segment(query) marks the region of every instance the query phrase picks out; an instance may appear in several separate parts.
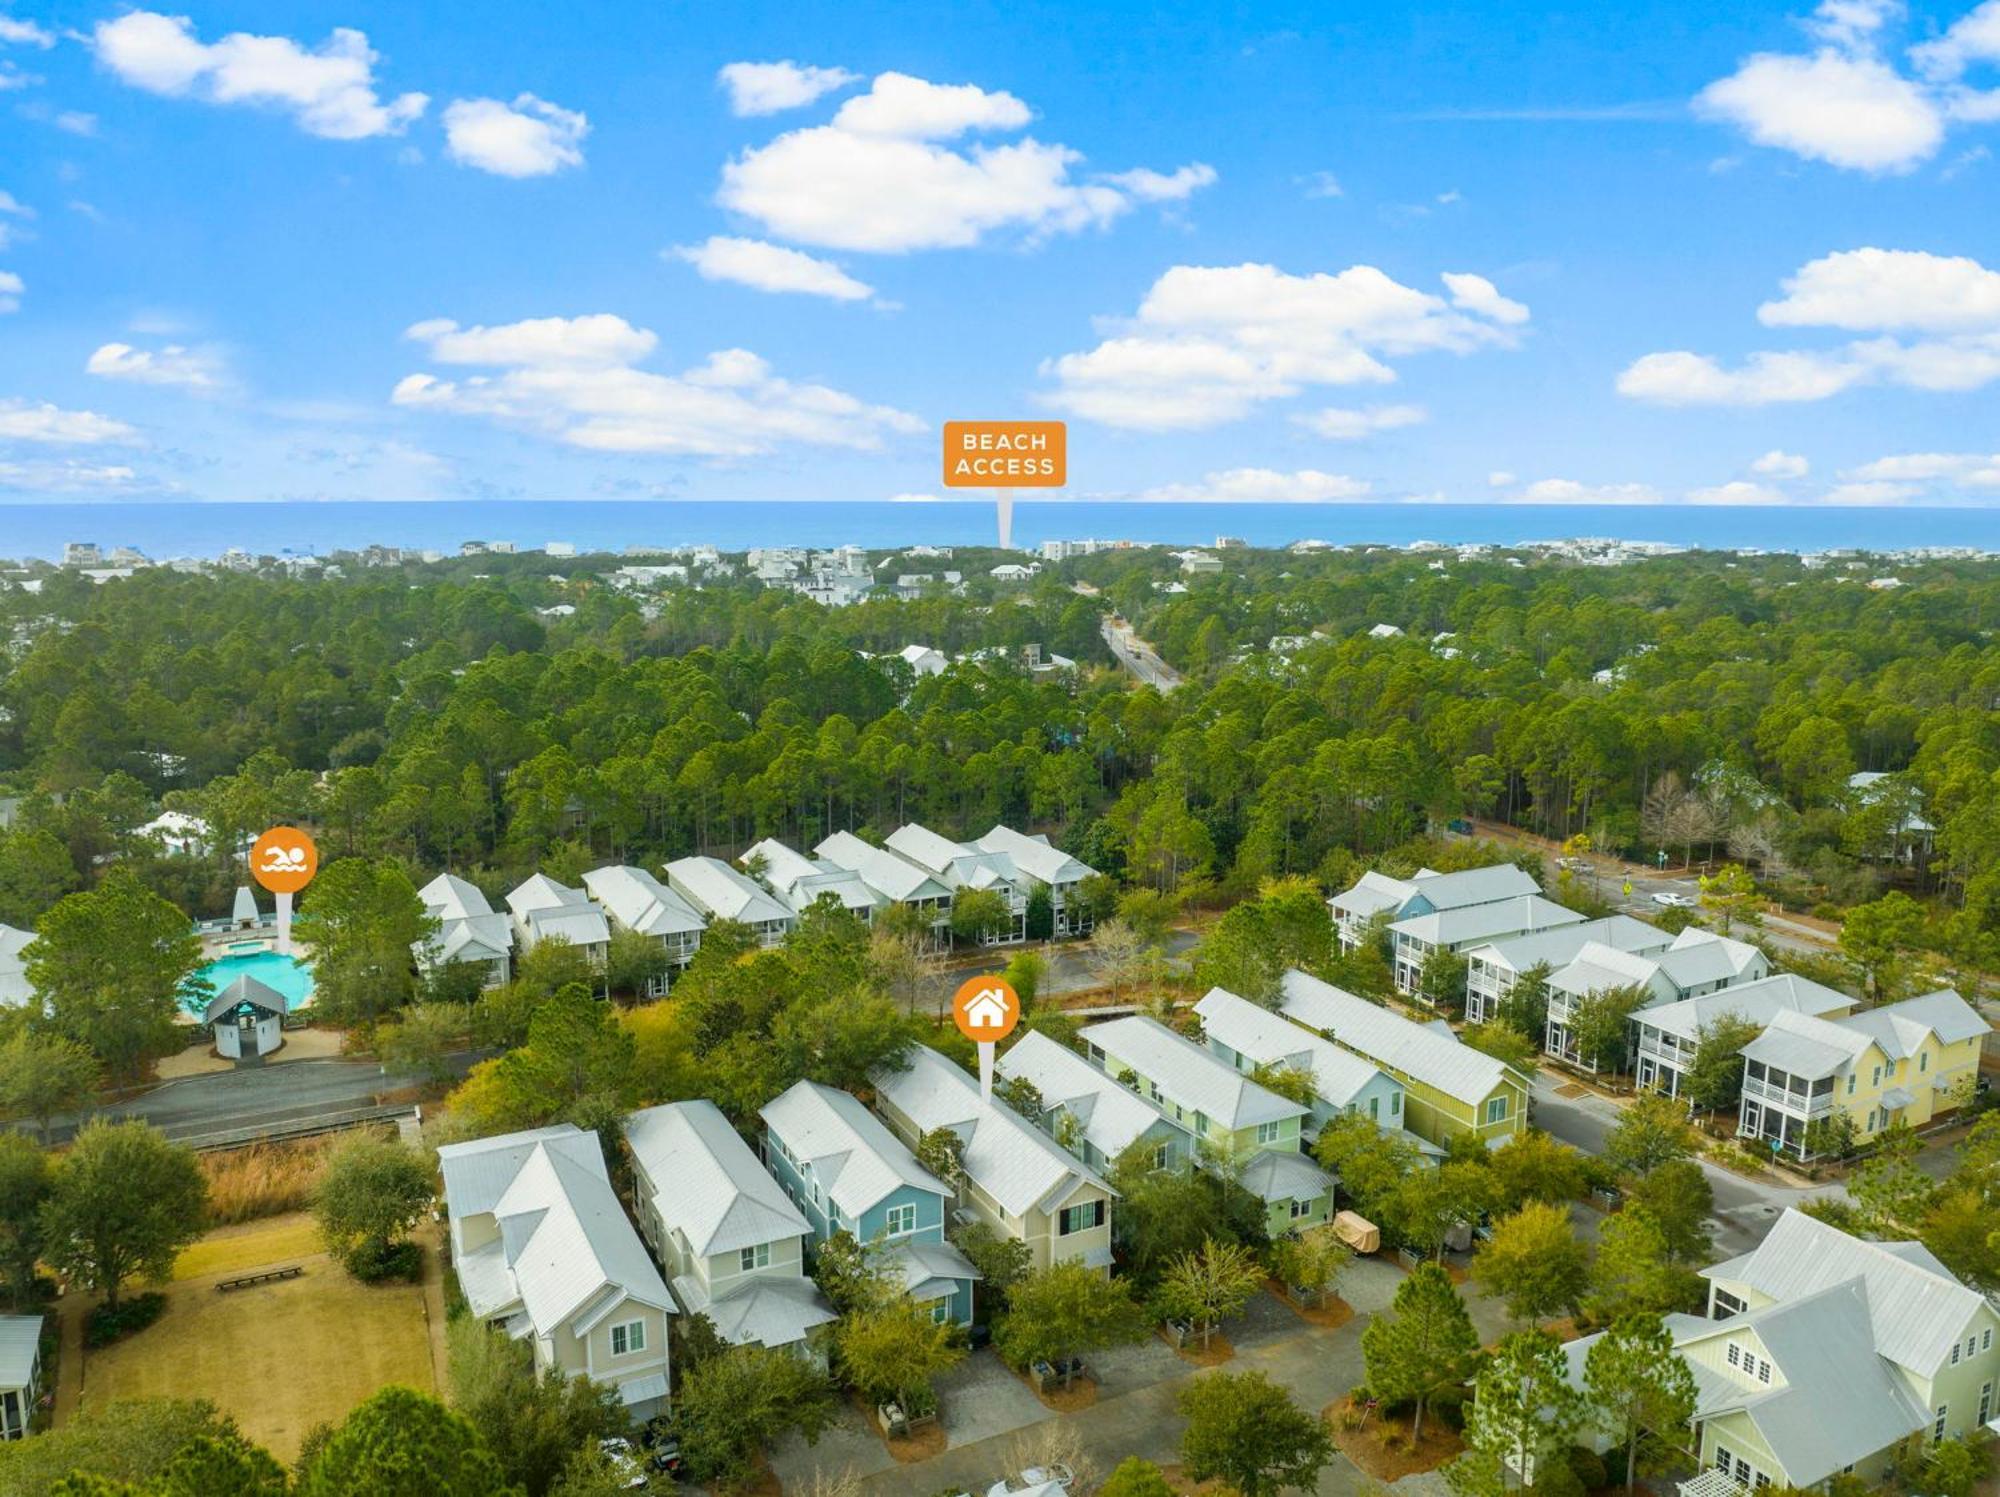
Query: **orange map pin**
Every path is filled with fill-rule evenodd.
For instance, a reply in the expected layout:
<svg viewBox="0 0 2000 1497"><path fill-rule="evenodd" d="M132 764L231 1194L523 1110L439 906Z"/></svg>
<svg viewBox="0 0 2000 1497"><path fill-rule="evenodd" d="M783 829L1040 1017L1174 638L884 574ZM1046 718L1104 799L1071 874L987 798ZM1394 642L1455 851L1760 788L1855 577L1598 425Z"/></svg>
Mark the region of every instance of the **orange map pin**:
<svg viewBox="0 0 2000 1497"><path fill-rule="evenodd" d="M959 987L952 1002L953 1016L958 1029L966 1038L982 1044L991 1044L1006 1038L1019 1023L1021 1004L1017 993L1004 978L989 975L970 978Z"/></svg>
<svg viewBox="0 0 2000 1497"><path fill-rule="evenodd" d="M311 880L317 869L317 851L312 839L303 831L288 825L270 828L257 838L251 850L250 869L253 878L265 889L275 893L289 895L302 890Z"/></svg>

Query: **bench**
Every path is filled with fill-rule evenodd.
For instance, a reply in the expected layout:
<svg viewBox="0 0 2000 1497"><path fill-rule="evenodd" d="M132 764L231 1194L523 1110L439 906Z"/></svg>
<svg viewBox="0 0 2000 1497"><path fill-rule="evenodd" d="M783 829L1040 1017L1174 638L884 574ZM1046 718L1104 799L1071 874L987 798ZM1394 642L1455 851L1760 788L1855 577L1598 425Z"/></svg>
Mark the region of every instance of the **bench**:
<svg viewBox="0 0 2000 1497"><path fill-rule="evenodd" d="M301 1264L220 1280L215 1287L218 1292L224 1293L263 1284L293 1279L303 1275L304 1269Z"/></svg>

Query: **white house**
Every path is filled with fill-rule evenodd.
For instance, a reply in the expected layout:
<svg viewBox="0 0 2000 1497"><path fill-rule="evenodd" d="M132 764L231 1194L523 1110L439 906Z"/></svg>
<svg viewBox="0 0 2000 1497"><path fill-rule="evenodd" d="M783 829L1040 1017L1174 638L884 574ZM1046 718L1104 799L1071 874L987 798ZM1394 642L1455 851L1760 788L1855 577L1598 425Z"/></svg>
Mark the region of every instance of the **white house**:
<svg viewBox="0 0 2000 1497"><path fill-rule="evenodd" d="M667 886L708 920L729 920L749 927L764 948L779 945L797 922L795 912L758 883L721 860L709 857L686 857L666 864Z"/></svg>
<svg viewBox="0 0 2000 1497"><path fill-rule="evenodd" d="M934 945L948 942L953 890L911 860L887 849L876 847L843 830L829 835L814 848L817 858L853 872L888 903L907 906L926 918Z"/></svg>
<svg viewBox="0 0 2000 1497"><path fill-rule="evenodd" d="M1038 1123L1100 1173L1111 1168L1127 1149L1137 1144L1146 1147L1154 1169L1176 1168L1193 1155L1193 1135L1187 1127L1167 1117L1159 1108L1064 1045L1035 1030L1027 1030L997 1059L996 1070L1001 1077L1033 1085L1042 1103Z"/></svg>
<svg viewBox="0 0 2000 1497"><path fill-rule="evenodd" d="M754 869L774 894L800 916L819 899L831 897L841 908L870 925L877 911L891 901L873 888L856 872L825 859L811 859L771 837L752 845L738 859L748 871Z"/></svg>
<svg viewBox="0 0 2000 1497"><path fill-rule="evenodd" d="M484 989L506 983L511 975L512 929L508 917L493 911L485 895L467 880L443 872L417 892L428 914L440 923L434 936L413 946L419 965L427 971L446 963L471 963L483 967L481 985Z"/></svg>
<svg viewBox="0 0 2000 1497"><path fill-rule="evenodd" d="M1567 965L1587 944L1598 943L1623 952L1648 953L1665 949L1675 939L1669 932L1627 915L1619 914L1504 939L1467 950L1467 1022L1475 1024L1490 1020L1524 975L1538 968L1549 974Z"/></svg>
<svg viewBox="0 0 2000 1497"><path fill-rule="evenodd" d="M1620 951L1597 943L1587 943L1570 962L1550 973L1546 983L1548 1003L1544 1050L1572 1065L1594 1067L1594 1060L1581 1054L1572 1031L1578 1005L1598 994L1626 987L1645 991L1649 1008L1702 996L1745 983L1759 981L1769 975L1769 959L1754 946L1690 926L1667 947L1644 954Z"/></svg>
<svg viewBox="0 0 2000 1497"><path fill-rule="evenodd" d="M1538 894L1541 887L1534 877L1512 863L1505 863L1451 873L1422 869L1406 881L1375 872L1364 873L1351 888L1328 899L1343 951L1353 949L1365 939L1370 924L1379 917L1392 922L1410 916Z"/></svg>
<svg viewBox="0 0 2000 1497"><path fill-rule="evenodd" d="M1098 871L1051 844L1046 836L1025 834L998 823L974 844L983 852L1003 854L1010 858L1017 873L1031 885L1047 890L1052 913L1052 933L1058 937L1087 934L1094 923L1077 896L1083 880L1096 876Z"/></svg>
<svg viewBox="0 0 2000 1497"><path fill-rule="evenodd" d="M25 948L36 938L32 932L0 924L0 1006L20 1007L36 1003L36 996L25 975Z"/></svg>
<svg viewBox="0 0 2000 1497"><path fill-rule="evenodd" d="M1703 1031L1726 1014L1741 1018L1763 1029L1779 1011L1790 1010L1821 1017L1850 1013L1856 1001L1849 996L1792 974L1783 974L1638 1011L1631 1019L1637 1036L1635 1078L1639 1087L1678 1096L1680 1085L1696 1054Z"/></svg>
<svg viewBox="0 0 2000 1497"><path fill-rule="evenodd" d="M437 1154L444 1185L453 1268L472 1315L531 1345L536 1368L589 1377L614 1388L636 1423L666 1412L669 1387L668 1319L678 1307L613 1191L597 1135L567 1123L441 1147Z"/></svg>
<svg viewBox="0 0 2000 1497"><path fill-rule="evenodd" d="M204 1023L212 1029L218 1054L232 1060L256 1059L275 1052L283 1046L282 1026L290 1005L286 996L247 974L235 978L210 1000L204 1012Z"/></svg>
<svg viewBox="0 0 2000 1497"><path fill-rule="evenodd" d="M1003 897L1011 923L982 937L983 945L1015 944L1026 938L1026 913L1030 883L1006 851L987 851L976 844L956 843L916 823L905 823L885 839L887 847L927 872L955 893L965 890L991 890Z"/></svg>
<svg viewBox="0 0 2000 1497"><path fill-rule="evenodd" d="M608 958L609 926L605 912L590 900L585 891L560 884L539 872L529 878L506 896L517 938L525 954L545 939L561 940L581 950L594 968L602 969Z"/></svg>
<svg viewBox="0 0 2000 1497"><path fill-rule="evenodd" d="M626 865L609 865L584 873L584 885L590 896L602 905L612 926L657 941L674 971L685 967L697 952L706 921L687 900L642 868ZM648 980L646 996L659 997L668 990L672 972L663 972Z"/></svg>
<svg viewBox="0 0 2000 1497"><path fill-rule="evenodd" d="M212 829L206 820L190 813L168 810L137 829L136 836L154 839L168 856L203 856L211 849Z"/></svg>
<svg viewBox="0 0 2000 1497"><path fill-rule="evenodd" d="M1582 922L1584 916L1538 894L1526 894L1504 899L1424 912L1397 919L1388 926L1392 947L1394 980L1401 993L1416 994L1425 965L1435 952L1463 952L1499 939Z"/></svg>
<svg viewBox="0 0 2000 1497"><path fill-rule="evenodd" d="M41 1394L42 1369L40 1351L44 1317L37 1315L0 1315L0 1439L19 1439L27 1435L36 1404Z"/></svg>
<svg viewBox="0 0 2000 1497"><path fill-rule="evenodd" d="M927 645L914 644L903 647L896 655L909 665L914 675L920 678L942 674L948 667L949 662L943 653Z"/></svg>

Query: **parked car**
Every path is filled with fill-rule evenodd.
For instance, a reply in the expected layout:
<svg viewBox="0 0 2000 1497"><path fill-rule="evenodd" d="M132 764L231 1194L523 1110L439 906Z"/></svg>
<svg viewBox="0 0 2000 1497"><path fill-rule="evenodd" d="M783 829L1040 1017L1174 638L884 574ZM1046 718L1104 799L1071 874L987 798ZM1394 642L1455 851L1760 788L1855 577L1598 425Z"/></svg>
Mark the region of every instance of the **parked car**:
<svg viewBox="0 0 2000 1497"><path fill-rule="evenodd" d="M614 1478L623 1490L641 1490L647 1487L649 1479L630 1441L621 1437L610 1437L599 1440L599 1448L613 1469Z"/></svg>
<svg viewBox="0 0 2000 1497"><path fill-rule="evenodd" d="M1047 1467L1031 1466L994 1484L987 1490L986 1497L1066 1497L1075 1476L1068 1466L1058 1463L1052 1463Z"/></svg>
<svg viewBox="0 0 2000 1497"><path fill-rule="evenodd" d="M1473 834L1474 828L1469 820L1462 818L1453 818L1446 823L1448 831L1457 835L1469 836Z"/></svg>
<svg viewBox="0 0 2000 1497"><path fill-rule="evenodd" d="M1651 897L1653 903L1662 907L1677 908L1697 908L1697 901L1693 896L1672 891L1655 892Z"/></svg>

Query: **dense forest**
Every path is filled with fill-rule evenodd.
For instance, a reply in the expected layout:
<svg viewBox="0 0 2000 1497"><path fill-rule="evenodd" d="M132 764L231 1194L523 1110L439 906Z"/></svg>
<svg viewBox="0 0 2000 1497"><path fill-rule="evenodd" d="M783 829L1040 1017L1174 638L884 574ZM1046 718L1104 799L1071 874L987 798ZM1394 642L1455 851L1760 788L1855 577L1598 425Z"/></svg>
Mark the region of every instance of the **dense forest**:
<svg viewBox="0 0 2000 1497"><path fill-rule="evenodd" d="M1223 574L1184 580L1170 552L1140 548L1071 560L1011 586L985 576L1000 554L960 553L967 591L832 609L731 574L638 594L600 580L620 559L495 556L318 577L150 570L96 587L74 573L48 572L39 593L0 592L11 641L0 686L0 779L22 800L0 842L0 919L27 925L55 898L95 878L113 854L195 914L224 908L237 836L284 817L311 820L327 853L400 857L420 876L449 865L497 892L538 866L563 879L610 859L648 863L702 849L727 855L766 834L808 845L834 828L878 835L909 819L967 836L1000 819L1046 831L1103 871L1196 898L1244 892L1265 876L1300 872L1339 884L1363 861L1452 816L1491 817L1558 838L1586 832L1598 848L1746 861L1773 892L1802 905L1860 903L1893 884L1931 899L1930 943L1990 969L2000 929L2000 564L1978 560L1889 561L1694 554L1591 567L1536 553L1226 552ZM1116 609L1189 677L1175 693L1133 687L1098 639L1099 615ZM161 858L134 836L162 805L198 812L217 830L212 858ZM975 658L921 680L890 655L912 642ZM1020 650L1034 644L1077 660L1077 671L1031 674ZM1847 784L1857 770L1892 772L1864 797ZM1911 815L1935 825L1935 837L1898 838Z"/></svg>

